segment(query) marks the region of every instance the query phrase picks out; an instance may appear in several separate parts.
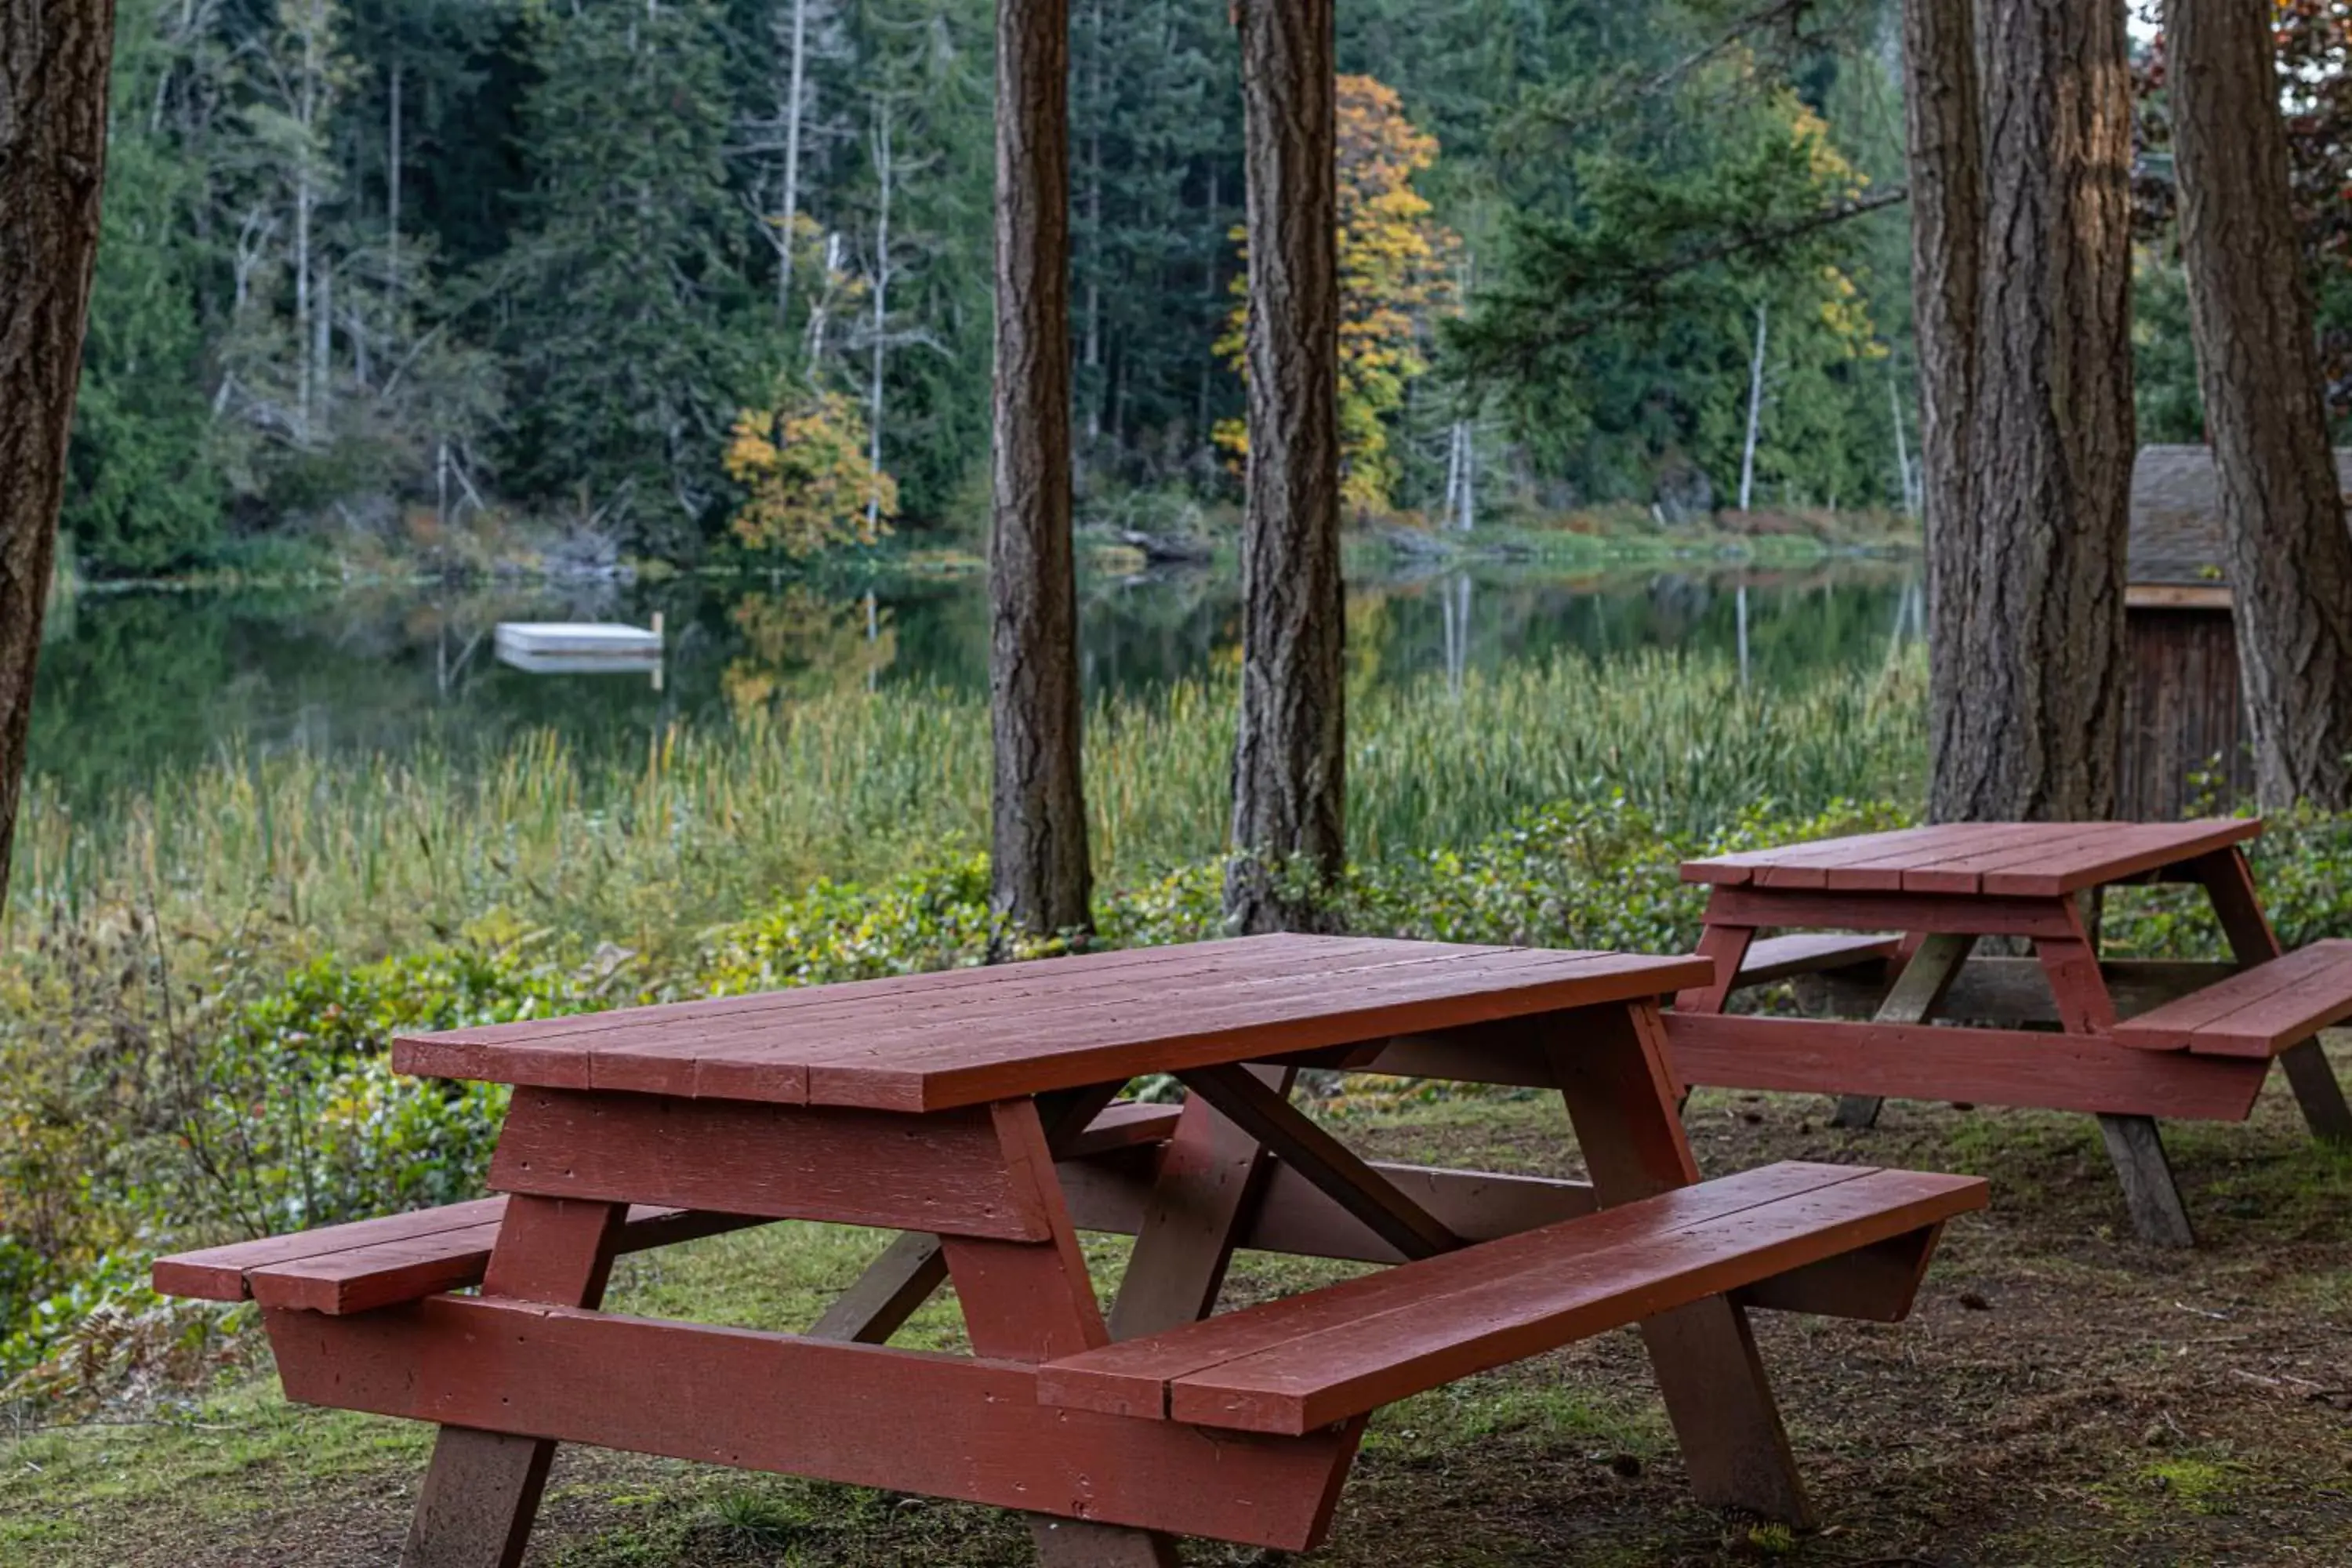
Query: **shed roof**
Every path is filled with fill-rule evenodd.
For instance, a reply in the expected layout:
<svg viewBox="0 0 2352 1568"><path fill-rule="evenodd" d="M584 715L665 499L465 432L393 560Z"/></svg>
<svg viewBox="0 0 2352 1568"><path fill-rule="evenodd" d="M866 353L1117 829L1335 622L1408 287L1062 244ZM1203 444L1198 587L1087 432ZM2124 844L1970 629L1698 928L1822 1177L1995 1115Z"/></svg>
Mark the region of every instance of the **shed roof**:
<svg viewBox="0 0 2352 1568"><path fill-rule="evenodd" d="M2210 447L2153 445L2141 447L2136 463L2132 492L2127 581L2134 585L2171 585L2225 586L2224 550L2216 472ZM2338 448L2336 453L2340 490L2352 495L2352 448Z"/></svg>

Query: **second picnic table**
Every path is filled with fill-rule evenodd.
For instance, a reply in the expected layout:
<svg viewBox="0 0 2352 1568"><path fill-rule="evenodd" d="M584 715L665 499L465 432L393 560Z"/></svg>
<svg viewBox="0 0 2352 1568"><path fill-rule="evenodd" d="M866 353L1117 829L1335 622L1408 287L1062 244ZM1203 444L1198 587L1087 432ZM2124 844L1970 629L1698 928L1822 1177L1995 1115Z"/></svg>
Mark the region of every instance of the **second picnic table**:
<svg viewBox="0 0 2352 1568"><path fill-rule="evenodd" d="M1684 879L1711 885L1700 951L1717 962L1715 979L1681 994L1667 1019L1676 1068L1691 1085L1841 1094L1840 1123L1868 1126L1883 1096L2095 1112L2139 1234L2161 1245L2191 1246L2195 1237L2159 1138L2158 1118L2244 1120L2276 1059L2316 1136L2352 1142L2352 1115L2315 1035L2352 1015L2352 942L2331 940L2285 953L2264 914L2242 847L2263 828L2257 818L2168 823L1952 824L1810 842L1685 863ZM2084 896L2131 882L2182 882L2204 889L2235 963L2103 962ZM1869 1021L1731 1016L1725 1005L1736 989L1800 973L1884 965L1895 978ZM2031 942L2032 958L1971 958L1981 938ZM1766 937L1763 931L1895 934Z"/></svg>
<svg viewBox="0 0 2352 1568"><path fill-rule="evenodd" d="M1794 1162L1701 1183L1675 1108L1657 1001L1712 974L1705 960L1272 936L454 1031L398 1042L403 1071L517 1085L488 1178L502 1197L162 1259L155 1280L167 1292L258 1301L289 1398L438 1423L441 1429L403 1560L414 1568L519 1563L556 1441L580 1442L1021 1509L1048 1563L1169 1568L1175 1533L1299 1551L1322 1540L1369 1414L1385 1404L1616 1327L1638 1322L1700 1498L1801 1521L1809 1510L1745 1313L1756 1306L1892 1321L1906 1313L1945 1219L1985 1203L1978 1179ZM1591 1183L1369 1163L1289 1102L1297 1074L1319 1066L1544 1086L1562 1095ZM639 1319L598 1310L614 1254L781 1217L877 1226L903 1233L810 1331L785 1334ZM1239 1247L1394 1265L1327 1288L1208 1317ZM974 1354L934 1354L885 1344L929 1293L951 1279ZM1076 1241L1080 1228L1137 1235L1125 1280L1106 1320ZM1181 1109L1115 1101L1123 1084L1172 1073L1192 1091Z"/></svg>

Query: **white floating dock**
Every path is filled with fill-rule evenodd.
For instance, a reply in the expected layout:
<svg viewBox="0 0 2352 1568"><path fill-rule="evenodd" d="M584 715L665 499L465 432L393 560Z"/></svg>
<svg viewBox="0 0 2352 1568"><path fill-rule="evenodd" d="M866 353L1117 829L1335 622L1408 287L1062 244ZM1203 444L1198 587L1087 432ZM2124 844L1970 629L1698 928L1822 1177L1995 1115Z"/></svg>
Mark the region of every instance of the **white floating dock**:
<svg viewBox="0 0 2352 1568"><path fill-rule="evenodd" d="M495 645L501 655L594 658L608 658L637 662L660 657L664 641L660 628L646 629L619 625L583 623L500 623L496 627Z"/></svg>

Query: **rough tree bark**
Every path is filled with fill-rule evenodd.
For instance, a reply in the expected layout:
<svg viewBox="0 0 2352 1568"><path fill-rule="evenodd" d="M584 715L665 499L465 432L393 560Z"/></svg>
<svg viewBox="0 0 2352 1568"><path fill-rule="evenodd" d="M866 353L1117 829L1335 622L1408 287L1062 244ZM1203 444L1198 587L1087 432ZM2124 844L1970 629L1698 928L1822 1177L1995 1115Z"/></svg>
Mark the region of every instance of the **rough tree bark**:
<svg viewBox="0 0 2352 1568"><path fill-rule="evenodd" d="M1949 0L1911 0L1914 174L1923 263L1916 282L1930 416L1927 447L1933 656L1931 814L1939 820L2103 818L2114 810L2124 670L2123 589L2130 476L2136 444L2128 338L2130 100L2123 6L2116 0L1980 0L1970 62L1969 6ZM1973 142L1965 100L1972 78L1979 102ZM1972 204L1981 214L1972 257L1967 222ZM1964 294L1971 265L1977 273L1973 305Z"/></svg>
<svg viewBox="0 0 2352 1568"><path fill-rule="evenodd" d="M992 710L994 734L992 858L993 906L1022 931L1049 933L1090 928L1090 874L1082 778L1073 527L1068 263L1067 0L999 0L998 17L993 511L990 548Z"/></svg>
<svg viewBox="0 0 2352 1568"><path fill-rule="evenodd" d="M0 0L0 895L5 894L24 770L36 669L51 575L92 271L99 237L114 7L110 0Z"/></svg>
<svg viewBox="0 0 2352 1568"><path fill-rule="evenodd" d="M1244 90L1248 273L1246 349L1248 455L1244 550L1244 630L1241 710L1234 766L1234 858L1225 886L1228 915L1246 932L1318 925L1319 900L1297 892L1301 871L1328 881L1344 868L1344 687L1337 413L1336 101L1333 0L1236 0Z"/></svg>
<svg viewBox="0 0 2352 1568"><path fill-rule="evenodd" d="M2273 0L2171 0L2167 8L2168 73L2184 250L2203 401L2218 472L2236 632L2263 804L2275 808L2304 799L2338 811L2352 805L2352 547L2327 428L2314 341L2313 307L2291 209L2287 143L2272 39Z"/></svg>

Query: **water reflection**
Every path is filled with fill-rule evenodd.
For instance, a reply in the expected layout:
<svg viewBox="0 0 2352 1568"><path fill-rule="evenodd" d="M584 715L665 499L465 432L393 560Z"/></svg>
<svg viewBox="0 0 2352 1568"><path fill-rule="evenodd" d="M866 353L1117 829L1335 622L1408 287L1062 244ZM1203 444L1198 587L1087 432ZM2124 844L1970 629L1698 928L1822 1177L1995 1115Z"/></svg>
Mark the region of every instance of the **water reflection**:
<svg viewBox="0 0 2352 1568"><path fill-rule="evenodd" d="M467 750L547 726L583 748L635 748L672 721L722 721L751 708L918 682L980 693L987 687L988 616L984 583L970 575L822 590L803 584L746 581L294 594L86 595L56 619L44 650L34 720L33 763L82 802L232 745L400 752L430 742ZM1814 569L1578 574L1481 569L1361 579L1349 584L1349 673L1357 689L1435 679L1451 690L1522 662L1576 653L1602 661L1648 647L1720 650L1757 685L1794 681L1836 668L1874 668L1920 634L1923 610L1916 575L1906 563L1857 563ZM1227 574L1193 571L1090 580L1081 587L1082 678L1089 693L1138 692L1228 671L1238 662L1239 585ZM491 631L499 620L648 622L658 612L669 629L662 684L523 672L490 657Z"/></svg>

